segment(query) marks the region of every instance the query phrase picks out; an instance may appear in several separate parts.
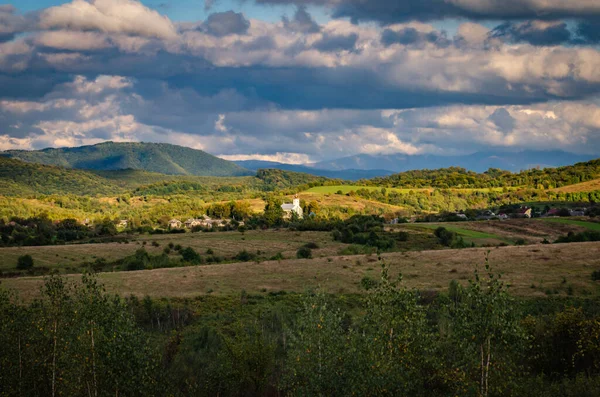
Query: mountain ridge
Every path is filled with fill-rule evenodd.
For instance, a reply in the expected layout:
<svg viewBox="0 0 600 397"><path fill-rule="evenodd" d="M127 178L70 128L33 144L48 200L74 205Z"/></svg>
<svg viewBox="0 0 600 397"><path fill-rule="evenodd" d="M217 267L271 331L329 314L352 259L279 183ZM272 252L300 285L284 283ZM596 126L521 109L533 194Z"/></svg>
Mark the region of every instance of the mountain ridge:
<svg viewBox="0 0 600 397"><path fill-rule="evenodd" d="M538 167L545 168L564 166L592 160L600 156L575 154L562 151L542 151L530 150L518 152L479 152L460 156L420 155L408 155L399 153L386 155L378 155L360 154L333 160L306 164L307 167L328 170L332 171L351 168L366 170L375 168L391 170L395 173L416 170L449 168L450 167L458 167L477 172L483 172L491 168L495 168L513 172L517 172Z"/></svg>
<svg viewBox="0 0 600 397"><path fill-rule="evenodd" d="M99 144L68 148L48 148L34 151L16 150L11 150L0 153L3 156L27 162L48 165L58 166L66 168L102 171L131 169L148 171L171 175L220 176L245 176L254 175L254 172L241 167L234 163L217 157L203 151L186 147L164 143L124 142L120 143L108 141Z"/></svg>

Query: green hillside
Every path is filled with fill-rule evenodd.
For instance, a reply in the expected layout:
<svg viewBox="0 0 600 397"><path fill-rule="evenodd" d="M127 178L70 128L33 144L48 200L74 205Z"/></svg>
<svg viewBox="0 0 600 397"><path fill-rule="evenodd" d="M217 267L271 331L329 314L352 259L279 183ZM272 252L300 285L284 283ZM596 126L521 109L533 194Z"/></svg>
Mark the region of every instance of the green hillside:
<svg viewBox="0 0 600 397"><path fill-rule="evenodd" d="M483 173L478 173L457 167L432 170L418 170L404 172L381 178L376 178L366 181L365 185L386 186L400 188L487 188L524 187L538 189L553 189L593 180L600 177L600 158L592 161L556 168L533 169L516 173L495 169L490 169Z"/></svg>
<svg viewBox="0 0 600 397"><path fill-rule="evenodd" d="M122 143L106 142L97 145L72 148L51 149L45 149L37 151L24 151L20 150L6 151L2 155L32 163L59 166L67 168L94 170L122 170L127 169L142 170L172 175L225 176L238 176L253 175L253 173L231 162L221 159L202 151L174 145L159 143Z"/></svg>
<svg viewBox="0 0 600 397"><path fill-rule="evenodd" d="M114 182L88 171L67 169L60 167L29 163L0 156L0 194L7 196L29 196L39 194L77 194L96 195L94 194L108 195L121 192L123 189Z"/></svg>

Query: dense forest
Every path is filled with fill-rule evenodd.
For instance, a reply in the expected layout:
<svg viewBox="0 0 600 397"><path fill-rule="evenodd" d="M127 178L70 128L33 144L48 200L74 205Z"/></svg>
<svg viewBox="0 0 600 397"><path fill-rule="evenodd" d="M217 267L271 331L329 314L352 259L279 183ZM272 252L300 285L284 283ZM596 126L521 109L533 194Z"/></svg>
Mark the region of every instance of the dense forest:
<svg viewBox="0 0 600 397"><path fill-rule="evenodd" d="M452 281L446 294L405 289L400 278L391 278L384 264L380 278L363 280L364 294L331 296L315 290L304 294L275 293L254 296L241 290L240 295L220 298L207 296L191 300L156 300L108 295L91 275L84 276L81 283L73 284L56 276L48 277L40 298L28 303L19 302L17 298L0 289L0 379L0 394L8 396L88 395L167 396L247 396L264 395L333 396L364 395L415 396L597 396L600 391L600 353L597 342L600 320L598 301L561 298L537 300L512 298L500 277L488 265L479 268L467 285Z"/></svg>

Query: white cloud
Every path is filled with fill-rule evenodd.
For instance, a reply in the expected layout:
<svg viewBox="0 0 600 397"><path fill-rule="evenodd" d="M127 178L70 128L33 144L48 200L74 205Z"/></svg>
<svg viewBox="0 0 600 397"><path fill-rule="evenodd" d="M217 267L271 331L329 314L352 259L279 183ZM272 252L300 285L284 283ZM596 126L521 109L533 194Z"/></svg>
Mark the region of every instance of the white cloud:
<svg viewBox="0 0 600 397"><path fill-rule="evenodd" d="M40 28L48 29L95 30L110 33L121 33L166 39L174 39L177 35L175 28L171 21L165 16L161 15L157 12L146 7L137 0L94 0L90 2L83 0L73 0L72 2L62 5L46 9L40 16Z"/></svg>

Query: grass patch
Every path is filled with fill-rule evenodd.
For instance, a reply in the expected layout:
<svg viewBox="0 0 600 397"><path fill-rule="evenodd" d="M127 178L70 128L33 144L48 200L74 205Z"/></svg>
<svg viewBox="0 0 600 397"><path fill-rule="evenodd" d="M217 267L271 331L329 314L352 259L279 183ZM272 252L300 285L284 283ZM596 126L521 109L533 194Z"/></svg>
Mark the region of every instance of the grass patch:
<svg viewBox="0 0 600 397"><path fill-rule="evenodd" d="M551 222L565 224L569 225L582 227L594 231L600 231L600 223L590 222L583 221L565 218L546 218L542 221Z"/></svg>

